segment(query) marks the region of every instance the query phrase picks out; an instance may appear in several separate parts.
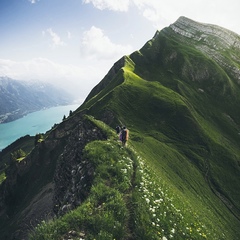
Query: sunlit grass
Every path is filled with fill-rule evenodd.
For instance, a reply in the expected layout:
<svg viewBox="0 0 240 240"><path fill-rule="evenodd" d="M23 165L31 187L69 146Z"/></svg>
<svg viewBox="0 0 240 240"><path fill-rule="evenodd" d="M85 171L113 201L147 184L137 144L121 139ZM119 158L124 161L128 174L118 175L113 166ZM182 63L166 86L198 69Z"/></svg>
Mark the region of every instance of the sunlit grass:
<svg viewBox="0 0 240 240"><path fill-rule="evenodd" d="M6 179L6 175L5 172L1 172L3 173L0 173L0 184Z"/></svg>
<svg viewBox="0 0 240 240"><path fill-rule="evenodd" d="M149 168L145 160L138 156L134 149L130 146L123 149L117 139L102 141L95 141L86 145L84 152L84 158L93 164L95 171L93 184L88 198L76 209L68 213L62 217L48 222L42 222L31 235L30 239L34 240L47 239L80 239L84 240L101 239L164 239L222 239L216 233L206 227L205 223L191 207L188 203L182 203L178 196L174 196L174 192L165 182L165 181Z"/></svg>
<svg viewBox="0 0 240 240"><path fill-rule="evenodd" d="M135 202L138 207L135 210L135 221L136 233L138 233L137 239L141 239L144 235L143 239L207 239L207 235L213 239L217 239L219 238L214 238L196 213L193 212L189 206L186 203L183 209L184 204L179 202L178 197L173 195L173 191L166 185L162 179L158 177L151 171L149 169L142 159L139 156L139 182L134 192Z"/></svg>

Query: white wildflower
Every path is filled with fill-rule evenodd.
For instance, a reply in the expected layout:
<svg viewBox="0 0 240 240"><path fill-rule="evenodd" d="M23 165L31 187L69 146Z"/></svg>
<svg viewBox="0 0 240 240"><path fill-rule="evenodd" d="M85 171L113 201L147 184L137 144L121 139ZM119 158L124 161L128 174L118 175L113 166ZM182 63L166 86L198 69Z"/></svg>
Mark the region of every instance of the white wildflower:
<svg viewBox="0 0 240 240"><path fill-rule="evenodd" d="M149 210L152 212L155 212L155 208L151 207Z"/></svg>

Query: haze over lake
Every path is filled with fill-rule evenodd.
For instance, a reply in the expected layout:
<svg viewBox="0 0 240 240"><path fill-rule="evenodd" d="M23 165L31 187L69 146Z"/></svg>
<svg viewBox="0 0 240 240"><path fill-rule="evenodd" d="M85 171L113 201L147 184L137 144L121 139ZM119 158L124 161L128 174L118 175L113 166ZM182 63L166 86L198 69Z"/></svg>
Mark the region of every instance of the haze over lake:
<svg viewBox="0 0 240 240"><path fill-rule="evenodd" d="M34 137L38 133L44 133L49 130L50 130L52 126L56 123L60 123L62 120L64 115L67 117L69 114L70 110L75 111L80 104L73 104L75 105L60 106L42 110L35 112L29 114L17 120L8 123L4 123L0 124L0 151L6 147L13 142L19 138L28 134Z"/></svg>

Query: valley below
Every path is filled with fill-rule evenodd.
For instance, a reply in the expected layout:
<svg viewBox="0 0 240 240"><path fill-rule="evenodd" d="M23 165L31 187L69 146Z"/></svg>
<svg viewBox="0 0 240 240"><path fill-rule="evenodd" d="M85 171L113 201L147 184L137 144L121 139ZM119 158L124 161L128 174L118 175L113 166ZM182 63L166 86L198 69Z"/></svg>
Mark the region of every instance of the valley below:
<svg viewBox="0 0 240 240"><path fill-rule="evenodd" d="M6 147L13 142L19 138L23 136L28 135L34 136L39 133L44 133L50 129L56 124L60 123L64 116L68 116L70 111L76 110L79 105L78 104L74 104L70 105L53 107L46 109L40 110L29 114L14 121L9 122L0 124L0 151Z"/></svg>

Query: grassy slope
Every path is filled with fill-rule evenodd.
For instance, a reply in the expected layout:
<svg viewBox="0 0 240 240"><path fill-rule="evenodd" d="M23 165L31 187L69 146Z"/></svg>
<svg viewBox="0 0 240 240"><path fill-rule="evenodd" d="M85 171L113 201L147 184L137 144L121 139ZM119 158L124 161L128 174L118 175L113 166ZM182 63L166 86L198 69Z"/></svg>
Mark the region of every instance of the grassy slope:
<svg viewBox="0 0 240 240"><path fill-rule="evenodd" d="M179 57L176 61L167 64L156 58L167 53L156 54L157 51L146 51L147 46L155 48L154 43L149 43L139 52L134 53L131 57L134 61L128 60L124 70L124 83L116 88L104 98L110 100L103 110L101 104L97 105L91 110L94 114L96 108L100 112L107 108L118 114L119 120L131 129L134 145L143 155L160 175L164 175L169 184L173 185L179 190L184 192L184 196L196 207L201 206L199 211L205 214L210 210L213 217L212 221L218 223L222 227L236 233L239 223L223 203L224 201L239 217L239 184L238 180L239 167L238 163L240 153L238 148L239 140L238 134L239 128L236 122L239 121L237 105L231 103L240 101L236 95L239 90L237 86L218 65L194 49L186 47L179 51L180 47L175 42L167 41L163 39L161 43L164 49L170 49L163 44L171 44L171 49L177 48ZM186 69L193 69L195 75L198 67L199 75L189 81L189 73L183 73L179 71L185 67L181 64L186 64L186 58L188 65ZM201 71L210 73L207 79L201 79ZM143 56L144 51L152 53L157 56ZM151 66L146 63L152 63L153 58L158 65ZM198 88L205 89L202 98ZM167 71L163 71L163 66L168 69ZM179 75L183 78L178 80Z"/></svg>
<svg viewBox="0 0 240 240"><path fill-rule="evenodd" d="M115 82L107 81L106 85L85 102L79 110L88 109L88 113L93 115L97 118L101 118L106 110L112 111L115 116L115 124L122 123L130 129L130 141L128 149L120 149L113 134L109 136L109 140L105 142L92 142L86 148L86 157L91 161L96 161L96 179L89 197L84 204L74 211L57 220L39 227L32 239L58 239L63 236L70 237L73 232L77 237L81 236L85 239L158 239L164 237L178 239L240 239L239 231L240 223L234 215L239 216L240 203L239 174L239 159L240 153L238 147L240 142L238 134L240 121L239 116L239 87L220 66L203 54L190 46L185 46L167 37L164 33L160 33L159 38L148 42L141 50L125 58L125 65L115 76Z"/></svg>
<svg viewBox="0 0 240 240"><path fill-rule="evenodd" d="M56 165L56 157L58 153L57 150L51 156L53 160L49 164L45 164L40 162L32 165L29 170L29 174L25 174L22 176L17 176L19 182L17 186L13 186L13 195L10 194L6 200L8 206L6 210L6 214L1 215L0 220L0 234L3 239L9 239L11 234L17 230L19 230L19 226L21 226L22 222L26 216L26 209L28 211L35 210L36 206L36 201L33 201L34 197L42 191L43 187L47 184L52 181L53 175ZM23 149L27 154L34 155L44 159L50 152L40 153L39 148L34 148L34 141L35 137L28 136L20 139L15 142L9 146L3 151L2 155L2 159L9 162L10 154L14 151L19 149ZM8 171L13 171L11 170L16 168L10 166ZM58 150L63 148L63 146L59 146ZM31 230L32 226L24 226L30 228ZM16 165L13 161L11 165ZM46 207L43 207L42 211L44 211ZM44 198L43 194L41 198Z"/></svg>
<svg viewBox="0 0 240 240"><path fill-rule="evenodd" d="M237 227L226 209L207 187L203 176L192 163L172 147L155 139L149 135L131 132L134 136L144 141L131 140L127 148L122 148L113 130L106 125L94 119L90 118L97 126L108 132L108 141L93 141L85 147L84 158L95 165L95 179L88 198L78 208L62 217L50 222L43 222L32 234L30 239L63 239L67 238L76 239L130 239L162 239L163 237L177 239L237 239Z"/></svg>
<svg viewBox="0 0 240 240"><path fill-rule="evenodd" d="M19 139L14 143L5 148L3 152L0 153L0 185L6 178L5 170L7 169L11 158L11 155L10 154L17 150L21 149L25 152L27 153L31 151L34 145L34 137L26 136Z"/></svg>
<svg viewBox="0 0 240 240"><path fill-rule="evenodd" d="M135 147L145 158L149 160L148 164L166 181L176 189L176 194L181 195L194 206L195 210L203 214L203 218L207 218L206 213L214 224L219 224L219 229L228 229L237 232L239 223L212 192L207 180L210 178L214 179L214 183L218 184L219 190L232 200L239 208L239 183L237 182L239 170L235 160L239 153L238 149L230 144L219 132L214 125L206 121L200 117L196 119L196 113L192 114L183 103L179 95L178 102L174 97L165 99L162 105L162 98L151 99L150 96L146 96L149 102L144 100L144 94L146 93L138 88L135 90L143 101L134 104L128 98L125 101L126 106L122 108L122 116L126 117L122 121L126 123L131 129L135 139L140 139L140 141L132 141ZM131 81L128 86L124 86L124 92L127 88L132 94ZM126 114L127 109L135 109L134 113ZM152 85L156 91L162 89L156 87L156 82ZM148 95L154 95L154 91L152 88ZM155 106L154 112L148 111ZM164 111L165 104L167 111ZM172 93L176 98L176 94ZM124 104L122 100L121 106ZM213 218L210 218L211 214Z"/></svg>
<svg viewBox="0 0 240 240"><path fill-rule="evenodd" d="M214 151L218 152L218 138L220 134L212 128L212 124L204 119L195 111L193 107L189 107L184 98L179 94L156 81L148 82L133 73L133 65L126 65L122 72L125 82L115 87L113 91L101 92L101 100L88 105L89 111L99 116L104 110L109 109L116 113L119 120L130 128L131 134L131 148L124 150L120 149L113 134L109 136L109 141L92 143L86 147L86 157L91 161L96 161L96 179L89 197L84 204L74 211L57 220L39 227L32 239L58 239L63 236L70 237L73 233L86 239L132 239L157 239L164 236L180 239L190 238L195 239L233 239L239 237L237 231L239 224L222 202L211 190L208 180L214 173L206 161L214 161ZM115 215L116 209L120 210L119 215Z"/></svg>
<svg viewBox="0 0 240 240"><path fill-rule="evenodd" d="M125 67L124 72L125 82L111 94L111 99L113 98L109 107L118 114L121 122L127 124L134 134L138 135L139 132L149 135L162 143L165 142L193 163L205 178L203 188L209 188L206 182L213 188L222 193L228 203L237 206L234 210L237 214L239 207L239 185L237 181L239 172L238 160L239 152L238 144L239 140L238 134L239 128L237 122L239 117L233 102L240 102L237 96L238 88L222 69L218 65L192 48L180 50L180 60L178 59L173 63L167 65L161 61L159 65L152 66L150 59L156 56L152 56L143 57L142 53L148 46L152 47L153 43L148 43L142 51L131 56L137 66L132 62ZM201 79L193 83L189 82L188 73L183 74L183 81L176 80L177 76L181 75L179 70L169 74L161 69L166 68L172 69L174 64L180 69L184 68L181 63L186 61L187 57L189 65L187 69L191 69L195 72L194 68L213 73L209 78ZM172 44L170 50L176 43L169 41L164 41L160 44ZM201 97L198 90L200 88L205 90ZM176 46L178 53L182 46ZM183 181L187 178L186 174L182 176ZM138 76L146 76L148 81ZM136 139L143 139L144 137L135 136ZM149 149L148 153L157 151ZM172 88L175 92L163 86ZM163 49L169 49L169 47L164 46ZM182 168L176 165L175 169ZM178 179L172 182L178 183ZM190 179L195 177L194 173ZM199 187L193 187L195 190ZM161 52L157 57L161 56ZM158 59L154 59L156 63ZM202 63L200 67L198 63Z"/></svg>

